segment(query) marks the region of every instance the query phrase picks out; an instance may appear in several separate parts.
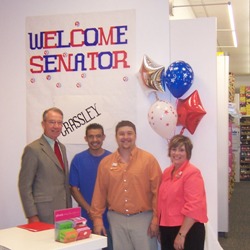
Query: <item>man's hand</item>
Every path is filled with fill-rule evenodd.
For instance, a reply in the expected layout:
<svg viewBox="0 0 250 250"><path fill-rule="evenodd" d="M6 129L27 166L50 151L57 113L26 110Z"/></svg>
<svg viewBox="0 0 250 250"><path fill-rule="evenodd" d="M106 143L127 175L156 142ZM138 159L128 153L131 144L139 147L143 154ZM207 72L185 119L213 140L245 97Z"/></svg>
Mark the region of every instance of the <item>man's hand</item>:
<svg viewBox="0 0 250 250"><path fill-rule="evenodd" d="M148 234L151 238L156 237L158 237L159 232L159 228L158 225L151 223L148 229Z"/></svg>
<svg viewBox="0 0 250 250"><path fill-rule="evenodd" d="M107 236L107 235L105 227L100 225L101 226L94 226L93 230L95 234Z"/></svg>
<svg viewBox="0 0 250 250"><path fill-rule="evenodd" d="M40 221L38 216L37 215L35 216L29 217L28 219L28 223L39 222Z"/></svg>

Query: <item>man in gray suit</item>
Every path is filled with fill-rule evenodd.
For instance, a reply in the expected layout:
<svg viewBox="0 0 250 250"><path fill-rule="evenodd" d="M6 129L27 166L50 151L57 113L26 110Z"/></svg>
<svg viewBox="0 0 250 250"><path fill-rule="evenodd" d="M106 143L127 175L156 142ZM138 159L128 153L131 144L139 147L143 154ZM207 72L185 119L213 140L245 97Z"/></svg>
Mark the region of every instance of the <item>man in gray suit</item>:
<svg viewBox="0 0 250 250"><path fill-rule="evenodd" d="M61 110L55 107L44 111L42 125L44 133L41 137L25 147L22 157L21 167L19 175L19 190L24 211L29 223L39 221L54 224L54 210L69 208L72 204L68 180L68 163L66 155L66 147L58 141L57 138L61 133L63 124L63 114ZM56 141L58 143L63 160L61 164L54 152L54 147Z"/></svg>

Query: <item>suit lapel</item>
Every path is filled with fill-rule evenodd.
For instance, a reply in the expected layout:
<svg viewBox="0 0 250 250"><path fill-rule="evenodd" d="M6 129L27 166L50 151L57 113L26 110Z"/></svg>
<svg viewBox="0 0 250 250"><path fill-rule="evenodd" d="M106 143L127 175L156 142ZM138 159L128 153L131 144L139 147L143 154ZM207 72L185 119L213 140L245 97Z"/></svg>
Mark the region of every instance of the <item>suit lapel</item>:
<svg viewBox="0 0 250 250"><path fill-rule="evenodd" d="M51 159L60 170L63 171L63 170L58 159L57 158L53 150L45 138L42 136L40 139L40 144L42 149L48 157L52 158ZM63 156L64 158L64 153Z"/></svg>

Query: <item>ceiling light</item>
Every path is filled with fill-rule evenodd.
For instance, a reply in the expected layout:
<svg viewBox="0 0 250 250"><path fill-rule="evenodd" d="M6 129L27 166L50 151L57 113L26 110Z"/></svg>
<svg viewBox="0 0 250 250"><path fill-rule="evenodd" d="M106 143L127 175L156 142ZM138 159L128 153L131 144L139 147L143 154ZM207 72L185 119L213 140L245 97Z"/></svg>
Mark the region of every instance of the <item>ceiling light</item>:
<svg viewBox="0 0 250 250"><path fill-rule="evenodd" d="M169 3L169 14L173 16L173 8L184 7L197 7L202 6L200 7L209 6L214 6L223 5L227 5L228 9L229 18L230 22L230 29L226 30L218 30L221 31L230 31L232 34L233 43L233 47L237 47L237 40L235 28L233 12L232 5L230 1L229 2L215 3L206 3L198 4L180 5L174 5L174 0L170 0ZM222 47L232 47L230 46L219 46Z"/></svg>
<svg viewBox="0 0 250 250"><path fill-rule="evenodd" d="M231 30L233 39L234 47L235 47L239 46L237 44L237 39L235 29L234 19L232 6L231 3L232 2L229 2L227 3L230 22Z"/></svg>

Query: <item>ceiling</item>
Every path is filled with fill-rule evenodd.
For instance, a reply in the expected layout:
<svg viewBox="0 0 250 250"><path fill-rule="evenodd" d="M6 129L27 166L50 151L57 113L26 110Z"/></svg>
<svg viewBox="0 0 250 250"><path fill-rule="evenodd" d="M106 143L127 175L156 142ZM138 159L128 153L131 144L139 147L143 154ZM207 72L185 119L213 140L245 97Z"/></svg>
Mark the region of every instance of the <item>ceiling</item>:
<svg viewBox="0 0 250 250"><path fill-rule="evenodd" d="M249 19L249 0L233 0L229 1L225 0L169 0L170 8L170 19L181 19L205 17L217 17L217 52L223 52L229 56L229 70L237 76L245 76L250 75L250 68L249 27L250 26ZM227 3L230 2L233 10L234 19L235 23L235 28L238 46L234 47L229 17Z"/></svg>

